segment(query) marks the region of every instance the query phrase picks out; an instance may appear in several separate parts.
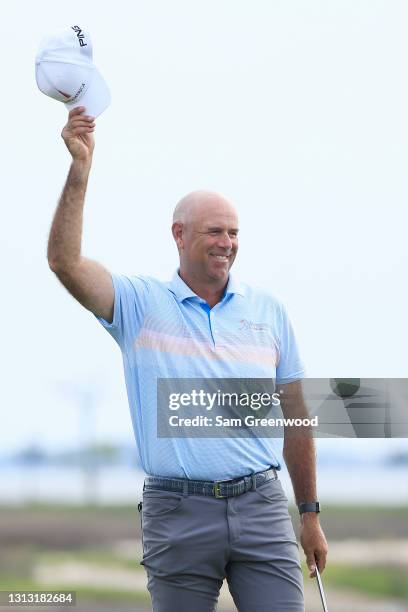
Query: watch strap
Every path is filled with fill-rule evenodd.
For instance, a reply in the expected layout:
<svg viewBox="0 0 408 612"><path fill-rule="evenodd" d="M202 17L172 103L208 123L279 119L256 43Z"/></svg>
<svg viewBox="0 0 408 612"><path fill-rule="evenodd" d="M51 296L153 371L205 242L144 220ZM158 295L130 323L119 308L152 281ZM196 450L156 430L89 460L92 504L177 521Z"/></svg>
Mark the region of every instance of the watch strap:
<svg viewBox="0 0 408 612"><path fill-rule="evenodd" d="M320 504L317 500L316 502L302 502L298 504L299 513L302 514L306 512L311 512L318 513L321 511L320 508Z"/></svg>

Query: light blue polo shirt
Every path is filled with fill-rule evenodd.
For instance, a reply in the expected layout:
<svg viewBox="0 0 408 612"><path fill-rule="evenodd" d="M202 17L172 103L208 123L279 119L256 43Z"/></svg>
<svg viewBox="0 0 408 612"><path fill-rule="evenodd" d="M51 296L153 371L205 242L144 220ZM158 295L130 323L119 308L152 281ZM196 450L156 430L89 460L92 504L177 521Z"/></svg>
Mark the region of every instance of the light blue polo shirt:
<svg viewBox="0 0 408 612"><path fill-rule="evenodd" d="M176 272L171 282L162 282L150 277L112 274L115 295L113 320L111 324L102 319L98 319L121 347L129 405L141 465L148 475L206 480L225 480L264 470L273 465L279 467L280 443L276 438L207 438L187 437L157 438L157 378L276 378L276 383L285 383L302 378L304 374L293 331L285 309L279 300L263 291L237 282L231 275L223 299L212 308L189 288Z"/></svg>

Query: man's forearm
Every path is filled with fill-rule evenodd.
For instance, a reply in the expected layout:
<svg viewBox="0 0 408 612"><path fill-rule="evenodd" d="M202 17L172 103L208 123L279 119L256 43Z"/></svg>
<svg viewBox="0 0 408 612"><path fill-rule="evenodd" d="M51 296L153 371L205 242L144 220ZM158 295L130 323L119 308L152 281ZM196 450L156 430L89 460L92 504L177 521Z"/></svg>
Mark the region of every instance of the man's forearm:
<svg viewBox="0 0 408 612"><path fill-rule="evenodd" d="M55 271L62 270L67 270L80 263L83 216L83 210L88 179L91 166L91 161L73 161L71 165L67 179L54 217L50 233L48 245L48 259L50 267Z"/></svg>
<svg viewBox="0 0 408 612"><path fill-rule="evenodd" d="M293 436L285 437L283 454L291 479L296 500L296 503L305 502L312 502L316 501L316 454L314 440L312 436L308 437L305 433L305 435Z"/></svg>

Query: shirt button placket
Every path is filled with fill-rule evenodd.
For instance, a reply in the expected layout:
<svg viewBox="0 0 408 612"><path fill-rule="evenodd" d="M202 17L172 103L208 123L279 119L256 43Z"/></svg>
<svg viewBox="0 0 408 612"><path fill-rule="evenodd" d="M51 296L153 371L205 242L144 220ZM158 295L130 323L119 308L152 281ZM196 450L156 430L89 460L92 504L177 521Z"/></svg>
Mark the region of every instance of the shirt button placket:
<svg viewBox="0 0 408 612"><path fill-rule="evenodd" d="M212 337L213 337L214 346L216 346L217 342L217 335L218 329L217 331L216 325L214 321L214 316L212 312L210 312L210 320Z"/></svg>

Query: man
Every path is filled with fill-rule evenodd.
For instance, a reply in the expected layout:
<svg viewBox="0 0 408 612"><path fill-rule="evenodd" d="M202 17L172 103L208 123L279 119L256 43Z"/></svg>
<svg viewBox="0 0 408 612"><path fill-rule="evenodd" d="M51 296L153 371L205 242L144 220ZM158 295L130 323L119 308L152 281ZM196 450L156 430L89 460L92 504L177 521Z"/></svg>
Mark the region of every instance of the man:
<svg viewBox="0 0 408 612"><path fill-rule="evenodd" d="M242 438L157 437L157 379L179 379L274 378L284 391L281 402L284 416L306 415L299 382L303 372L291 326L283 306L271 296L234 281L229 272L238 251L238 219L231 202L213 192L194 192L181 200L174 211L172 231L179 252L180 267L169 284L148 277L112 275L101 265L81 255L82 214L94 145L94 120L80 107L71 111L62 135L73 162L51 228L48 251L49 265L71 294L98 318L121 347L132 419L141 463L146 472L142 511L143 559L155 612L209 612L215 609L221 583L225 577L239 612L299 612L304 609L302 581L297 545L284 494L276 471L280 466L272 438ZM301 513L300 535L311 577L317 565L323 572L328 547L319 523L316 500L315 451L311 435L291 435L285 430L284 455Z"/></svg>

